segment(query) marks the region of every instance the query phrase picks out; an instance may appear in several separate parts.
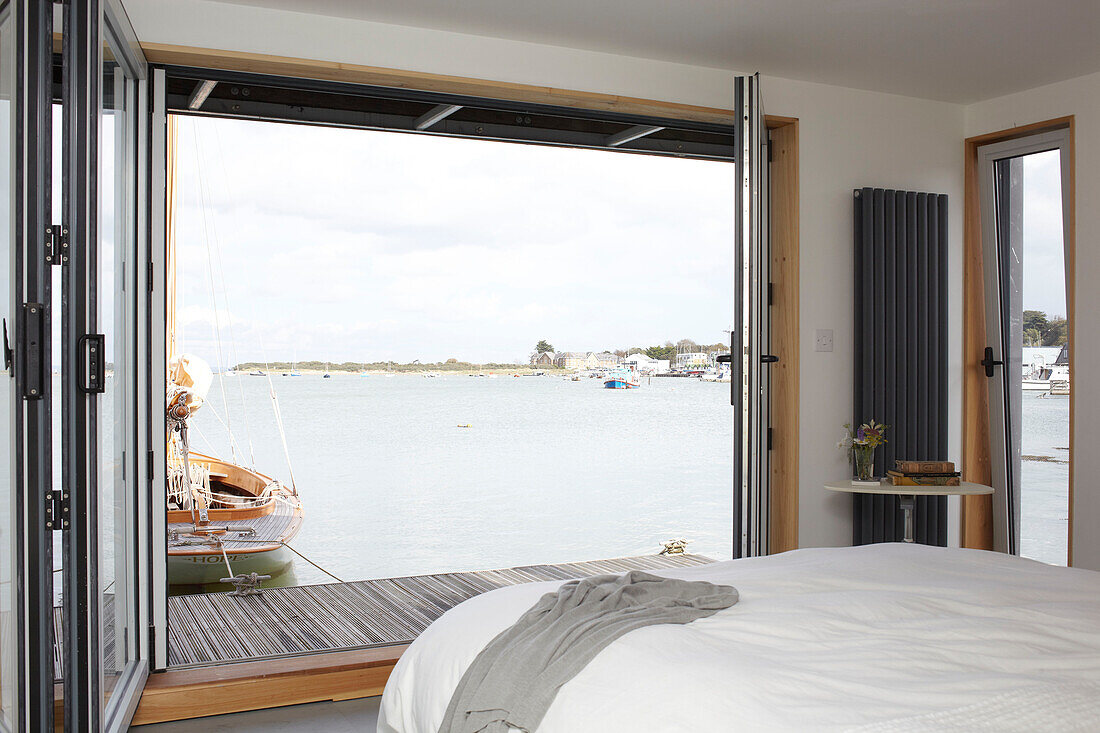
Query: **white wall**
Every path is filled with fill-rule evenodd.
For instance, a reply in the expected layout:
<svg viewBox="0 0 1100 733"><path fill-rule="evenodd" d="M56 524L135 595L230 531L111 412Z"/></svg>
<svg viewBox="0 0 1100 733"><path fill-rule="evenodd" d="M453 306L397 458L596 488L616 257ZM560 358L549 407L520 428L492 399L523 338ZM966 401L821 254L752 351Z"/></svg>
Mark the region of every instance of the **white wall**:
<svg viewBox="0 0 1100 733"><path fill-rule="evenodd" d="M1093 530L1100 517L1100 495L1092 478L1100 473L1100 454L1094 451L1100 431L1100 372L1095 368L1100 362L1100 293L1093 284L1100 281L1100 250L1097 246L1097 234L1100 230L1100 111L1100 74L1094 74L971 105L965 113L967 135L971 136L1068 115L1075 115L1076 228L1074 370L1073 376L1074 408L1074 565L1100 571L1100 534Z"/></svg>
<svg viewBox="0 0 1100 733"><path fill-rule="evenodd" d="M851 498L821 490L822 481L844 476L849 469L836 443L842 436L841 426L851 419L853 401L854 343L852 288L854 284L852 243L853 189L868 186L946 193L949 197L949 311L952 317L949 337L950 455L958 461L961 443L961 405L962 141L963 111L962 106L766 77L761 83L767 112L800 118L800 323L801 327L800 400L800 542L801 546L838 545L851 543ZM834 353L814 352L814 331L821 328L834 329ZM952 525L957 527L957 500L951 500Z"/></svg>
<svg viewBox="0 0 1100 733"><path fill-rule="evenodd" d="M801 546L844 545L851 541L851 499L826 493L821 484L848 471L844 457L835 447L842 425L851 419L853 370L852 339L852 189L865 186L893 187L949 194L950 200L951 273L949 306L954 317L950 340L951 374L961 370L961 247L963 106L775 78L762 81L766 112L800 118L801 315L802 331L800 442L801 509L800 536ZM730 71L452 33L191 0L126 0L126 6L141 41L274 54L606 93L725 108L732 107L732 75ZM951 456L959 456L961 380L952 378ZM814 353L813 334L818 327L835 329L834 353Z"/></svg>

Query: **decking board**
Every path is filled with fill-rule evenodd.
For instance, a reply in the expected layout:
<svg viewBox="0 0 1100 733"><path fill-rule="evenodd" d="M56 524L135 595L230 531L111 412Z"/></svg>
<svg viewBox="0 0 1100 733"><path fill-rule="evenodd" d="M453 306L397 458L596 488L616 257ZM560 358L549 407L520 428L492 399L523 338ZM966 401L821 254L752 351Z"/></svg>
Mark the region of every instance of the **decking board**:
<svg viewBox="0 0 1100 733"><path fill-rule="evenodd" d="M169 668L198 667L301 654L407 644L448 609L469 598L492 589L529 582L559 580L632 570L657 570L708 564L711 559L697 555L655 556L530 566L497 570L450 573L268 589L259 596L232 597L226 593L199 594L169 597Z"/></svg>

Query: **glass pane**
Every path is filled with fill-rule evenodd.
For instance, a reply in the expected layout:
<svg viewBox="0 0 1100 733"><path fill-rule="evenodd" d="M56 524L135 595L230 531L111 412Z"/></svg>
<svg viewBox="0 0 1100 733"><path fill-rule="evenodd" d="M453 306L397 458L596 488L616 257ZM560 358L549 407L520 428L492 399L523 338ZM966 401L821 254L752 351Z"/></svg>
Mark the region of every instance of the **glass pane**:
<svg viewBox="0 0 1100 733"><path fill-rule="evenodd" d="M1018 286L1022 292L1019 320L1011 318L1020 348L1022 369L1020 423L1021 555L1054 564L1065 565L1068 559L1069 407L1070 375L1068 361L1060 153L1056 150L1026 156L1019 160L1019 204L1022 253Z"/></svg>
<svg viewBox="0 0 1100 733"><path fill-rule="evenodd" d="M99 238L96 287L97 330L105 336L106 381L104 393L98 397L96 414L99 502L99 580L102 597L101 621L104 699L109 699L117 680L128 660L126 645L127 612L132 583L128 572L130 523L124 519L131 508L124 466L126 439L126 412L130 408L129 329L125 311L126 293L132 291L124 281L126 272L125 263L132 244L132 229L128 226L129 192L125 175L127 165L125 97L126 81L123 70L116 62L109 43L105 43L102 76L98 208Z"/></svg>
<svg viewBox="0 0 1100 733"><path fill-rule="evenodd" d="M2 380L0 387L0 728L14 727L14 707L18 688L16 676L16 657L19 647L14 613L18 602L18 587L14 581L16 549L16 537L13 524L13 477L12 444L13 410L15 385L9 365L0 360ZM5 7L0 13L0 315L4 320L7 339L13 338L11 279L13 226L12 215L14 170L11 155L11 136L13 124L14 52L13 21L9 10Z"/></svg>

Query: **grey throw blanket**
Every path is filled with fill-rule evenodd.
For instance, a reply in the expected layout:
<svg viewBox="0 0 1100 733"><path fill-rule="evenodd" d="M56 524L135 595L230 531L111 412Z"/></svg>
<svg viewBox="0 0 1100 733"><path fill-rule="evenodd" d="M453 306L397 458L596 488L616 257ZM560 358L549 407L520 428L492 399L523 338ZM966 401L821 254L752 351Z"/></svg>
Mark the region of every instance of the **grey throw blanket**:
<svg viewBox="0 0 1100 733"><path fill-rule="evenodd" d="M511 627L494 638L480 653L460 680L445 714L439 733L506 733L510 726L531 733L537 728L561 686L578 674L597 654L616 639L633 630L655 624L686 624L736 604L739 596L735 588L702 581L687 581L661 577L633 570L623 575L607 575L566 582L555 592L546 594Z"/></svg>

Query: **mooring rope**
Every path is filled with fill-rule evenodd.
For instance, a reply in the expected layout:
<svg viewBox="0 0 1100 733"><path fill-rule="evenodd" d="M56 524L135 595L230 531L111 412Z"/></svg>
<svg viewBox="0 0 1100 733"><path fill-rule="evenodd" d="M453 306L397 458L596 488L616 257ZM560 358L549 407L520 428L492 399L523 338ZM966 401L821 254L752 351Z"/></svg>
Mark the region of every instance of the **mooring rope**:
<svg viewBox="0 0 1100 733"><path fill-rule="evenodd" d="M341 583L347 582L329 571L300 552L284 541L280 540L262 540L240 539L230 539L225 541L266 544L278 544L285 547L319 570Z"/></svg>

